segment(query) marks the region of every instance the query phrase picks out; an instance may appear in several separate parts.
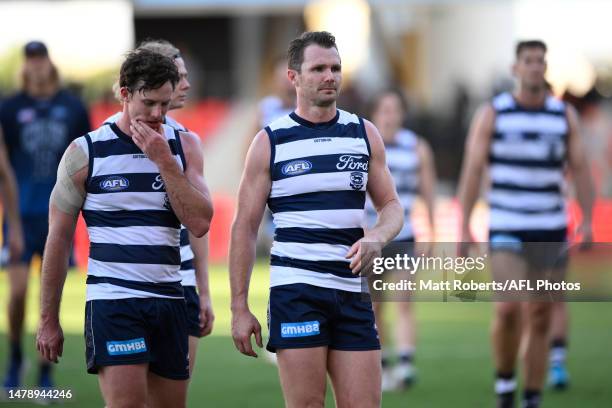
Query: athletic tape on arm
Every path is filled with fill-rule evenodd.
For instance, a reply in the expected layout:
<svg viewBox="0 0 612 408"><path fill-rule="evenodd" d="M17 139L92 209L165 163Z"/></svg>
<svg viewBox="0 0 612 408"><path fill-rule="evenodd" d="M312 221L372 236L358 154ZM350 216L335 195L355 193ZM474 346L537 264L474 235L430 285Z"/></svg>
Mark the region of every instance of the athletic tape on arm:
<svg viewBox="0 0 612 408"><path fill-rule="evenodd" d="M50 202L63 212L76 215L79 211L84 201L84 195L75 185L71 177L88 165L88 156L81 145L77 143L73 143L66 151L62 157L58 167L57 180L51 195Z"/></svg>

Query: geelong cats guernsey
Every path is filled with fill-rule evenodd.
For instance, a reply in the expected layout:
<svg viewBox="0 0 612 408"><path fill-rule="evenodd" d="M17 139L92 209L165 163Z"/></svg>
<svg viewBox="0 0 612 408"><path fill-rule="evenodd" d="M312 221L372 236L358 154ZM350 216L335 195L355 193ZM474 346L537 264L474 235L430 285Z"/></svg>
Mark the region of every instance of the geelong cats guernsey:
<svg viewBox="0 0 612 408"><path fill-rule="evenodd" d="M180 272L180 222L172 210L159 169L134 143L131 138L113 124L103 126L77 140L89 154L89 172L86 184L86 197L82 210L90 238L90 254L88 262L87 300L155 297L172 298L183 298ZM162 131L181 170L185 169L185 160L177 130L162 124Z"/></svg>
<svg viewBox="0 0 612 408"><path fill-rule="evenodd" d="M298 116L294 112L280 118L265 128L271 142L271 190L267 204L273 216L275 235L271 251L270 283L272 287L287 284L304 283L316 286L358 292L362 291L361 278L352 274L349 265L350 261L345 257L351 246L363 236L364 207L365 203L370 151L363 120L357 116L338 109L336 115L330 122L314 124Z"/></svg>
<svg viewBox="0 0 612 408"><path fill-rule="evenodd" d="M564 196L564 168L567 155L567 142L569 129L565 104L552 96L548 96L543 107L539 109L528 109L520 106L510 93L503 93L492 100L495 113L494 131L489 154L489 170L491 182L489 197L491 231L554 230L565 228L567 224L567 219Z"/></svg>
<svg viewBox="0 0 612 408"><path fill-rule="evenodd" d="M414 239L414 233L410 215L419 187L419 178L420 162L417 149L418 143L418 136L413 132L407 129L400 129L396 135L394 142L385 146L387 164L394 181L400 202L404 211L404 223L401 230L393 241L405 241ZM373 227L377 220L377 212L368 195L366 206L366 210L368 226Z"/></svg>
<svg viewBox="0 0 612 408"><path fill-rule="evenodd" d="M180 271L182 279L180 283L184 286L196 286L195 271L194 262L193 264L194 254L190 245L188 231L184 226L181 226L180 250L181 258L181 266ZM164 124L169 126L179 131L188 132L187 128L167 114L164 118ZM118 112L107 118L103 123L109 125L118 121L124 112Z"/></svg>

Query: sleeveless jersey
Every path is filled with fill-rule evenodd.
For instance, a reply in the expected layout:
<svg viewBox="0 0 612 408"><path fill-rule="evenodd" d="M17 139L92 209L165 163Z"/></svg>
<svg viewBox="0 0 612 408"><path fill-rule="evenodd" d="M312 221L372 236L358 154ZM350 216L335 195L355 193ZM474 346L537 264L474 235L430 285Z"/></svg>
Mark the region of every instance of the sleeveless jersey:
<svg viewBox="0 0 612 408"><path fill-rule="evenodd" d="M89 154L89 172L86 184L86 197L82 210L90 240L90 253L88 263L87 300L153 297L183 298L180 273L180 222L172 210L159 169L134 143L130 137L123 133L114 123L102 127L77 140ZM181 169L186 167L178 132L165 124L161 126L174 156Z"/></svg>
<svg viewBox="0 0 612 408"><path fill-rule="evenodd" d="M350 261L345 258L350 246L363 237L364 210L370 151L363 120L355 115L339 110L333 120L325 123L312 123L292 113L273 122L266 128L272 148L270 165L272 185L267 204L272 214L276 230L271 253L271 286L300 283L329 288L358 292L362 291L361 278L352 274L349 265Z"/></svg>
<svg viewBox="0 0 612 408"><path fill-rule="evenodd" d="M491 182L491 187L488 198L490 209L490 231L551 230L565 228L567 224L567 217L564 196L564 167L567 154L567 141L569 129L565 104L552 96L548 96L543 107L539 109L528 109L520 106L510 93L505 93L494 98L493 105L496 115L489 156L489 171Z"/></svg>
<svg viewBox="0 0 612 408"><path fill-rule="evenodd" d="M385 146L387 164L394 181L400 202L404 210L404 225L394 241L404 241L414 239L414 233L410 217L412 207L418 192L420 163L417 150L418 140L418 136L413 132L407 129L400 129L395 137L394 143ZM366 202L366 208L367 222L368 226L373 227L377 220L377 212L369 196Z"/></svg>
<svg viewBox="0 0 612 408"><path fill-rule="evenodd" d="M193 263L194 256L189 241L189 237L187 229L181 224L181 242L180 246L181 260L181 266L180 271L182 280L181 282L182 286L196 286L195 271ZM187 128L170 116L166 115L164 118L164 124L169 126L179 131L188 132ZM104 124L111 124L117 122L120 118L123 112L117 112L117 113L107 118L104 122Z"/></svg>

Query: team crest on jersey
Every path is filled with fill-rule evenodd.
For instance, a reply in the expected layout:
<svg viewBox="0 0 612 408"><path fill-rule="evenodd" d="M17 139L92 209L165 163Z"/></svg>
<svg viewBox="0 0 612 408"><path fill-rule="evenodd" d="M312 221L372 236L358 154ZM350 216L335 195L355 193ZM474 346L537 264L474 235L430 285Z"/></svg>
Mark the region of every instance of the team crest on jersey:
<svg viewBox="0 0 612 408"><path fill-rule="evenodd" d="M360 190L363 188L364 184L364 176L362 172L356 172L351 172L350 175L350 187L354 189L355 190Z"/></svg>
<svg viewBox="0 0 612 408"><path fill-rule="evenodd" d="M127 178L120 176L111 176L106 178L100 182L100 188L108 192L116 192L124 190L129 187L129 182Z"/></svg>
<svg viewBox="0 0 612 408"><path fill-rule="evenodd" d="M295 160L285 164L282 168L282 174L286 176L294 176L302 174L307 172L311 170L313 166L311 162L306 160Z"/></svg>

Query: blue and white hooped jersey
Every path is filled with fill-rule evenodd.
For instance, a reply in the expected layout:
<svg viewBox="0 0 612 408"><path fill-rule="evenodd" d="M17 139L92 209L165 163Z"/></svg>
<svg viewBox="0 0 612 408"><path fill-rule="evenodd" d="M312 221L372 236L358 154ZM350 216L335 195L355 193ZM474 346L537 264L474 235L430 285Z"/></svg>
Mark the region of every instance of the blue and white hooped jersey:
<svg viewBox="0 0 612 408"><path fill-rule="evenodd" d="M417 149L418 143L418 136L413 132L407 129L400 129L396 135L394 143L385 146L387 164L394 181L398 196L401 204L404 210L404 225L394 241L402 241L414 239L414 233L410 216L414 202L418 193L420 162ZM368 194L366 205L367 226L373 227L377 220L378 214Z"/></svg>
<svg viewBox="0 0 612 408"><path fill-rule="evenodd" d="M363 119L339 109L334 119L325 123L312 123L292 113L273 122L266 128L271 144L271 161L270 166L272 183L268 203L276 229L271 254L271 266L270 283L272 287L287 284L304 283L322 287L358 292L362 291L361 278L352 274L346 256L352 244L363 237L364 211L370 152Z"/></svg>
<svg viewBox="0 0 612 408"><path fill-rule="evenodd" d="M181 246L180 250L181 254L181 266L180 271L182 279L181 284L184 286L196 286L195 271L194 265L193 263L194 255L189 242L189 237L187 229L181 225ZM170 116L166 115L163 123L179 131L188 132L187 128ZM104 124L111 124L119 120L123 112L118 112L111 116L104 121Z"/></svg>
<svg viewBox="0 0 612 408"><path fill-rule="evenodd" d="M564 170L567 154L567 142L569 131L565 103L549 95L541 109L528 109L520 106L510 93L503 93L492 100L496 115L489 156L491 187L488 198L490 209L490 231L547 230L561 229L567 227L567 217L564 196Z"/></svg>
<svg viewBox="0 0 612 408"><path fill-rule="evenodd" d="M134 143L130 137L123 133L114 123L102 127L76 140L89 155L89 172L86 184L86 197L82 209L90 240L90 253L88 263L87 300L155 297L174 298L183 298L179 269L181 264L180 251L180 222L172 210L159 169ZM165 125L161 125L172 152L181 169L185 170L185 160L177 130Z"/></svg>

